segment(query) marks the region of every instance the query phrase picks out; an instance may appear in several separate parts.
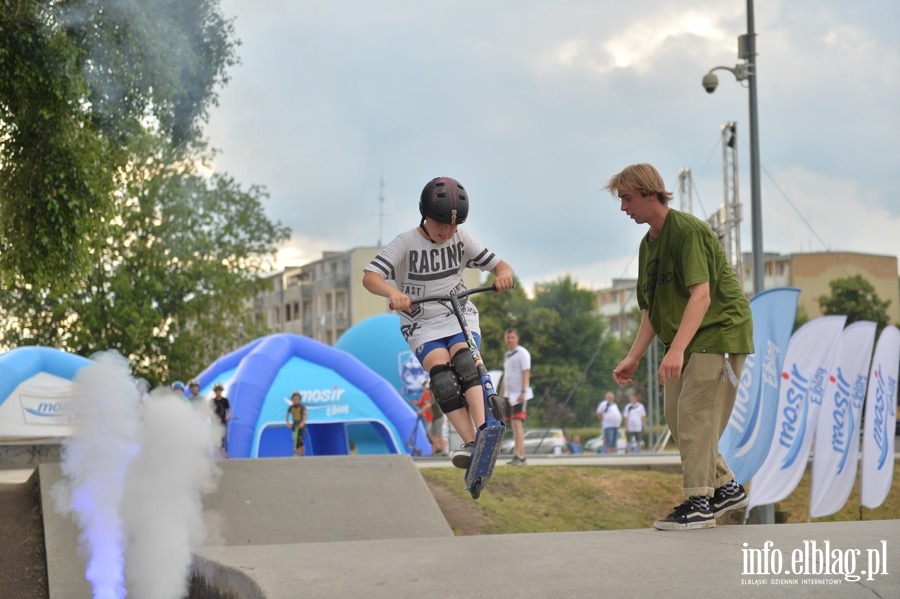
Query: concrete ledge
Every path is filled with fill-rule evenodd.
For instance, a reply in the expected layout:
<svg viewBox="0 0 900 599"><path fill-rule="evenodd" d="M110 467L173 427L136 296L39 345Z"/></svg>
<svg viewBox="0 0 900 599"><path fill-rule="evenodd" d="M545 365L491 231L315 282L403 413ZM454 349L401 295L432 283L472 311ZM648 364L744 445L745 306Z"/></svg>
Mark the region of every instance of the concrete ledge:
<svg viewBox="0 0 900 599"><path fill-rule="evenodd" d="M193 559L190 597L202 597L206 599L230 598L249 599L266 599L264 592L254 579L252 571L248 572L240 567L231 567L222 565L195 554Z"/></svg>
<svg viewBox="0 0 900 599"><path fill-rule="evenodd" d="M5 442L0 445L0 470L15 469L36 468L43 463L60 463L61 447L59 440L43 442Z"/></svg>

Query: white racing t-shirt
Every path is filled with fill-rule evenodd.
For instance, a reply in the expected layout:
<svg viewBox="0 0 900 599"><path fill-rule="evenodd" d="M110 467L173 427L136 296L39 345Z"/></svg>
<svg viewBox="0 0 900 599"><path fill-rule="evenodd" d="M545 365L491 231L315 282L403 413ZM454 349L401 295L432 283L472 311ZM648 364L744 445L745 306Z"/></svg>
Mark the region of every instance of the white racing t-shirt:
<svg viewBox="0 0 900 599"><path fill-rule="evenodd" d="M490 271L500 263L501 259L478 242L465 231L458 227L452 238L442 244L437 244L423 237L417 227L397 235L363 270L374 272L395 283L406 294L413 299L431 296L444 296L467 290L462 275L464 268L476 268L483 271ZM401 332L412 350L421 359L416 349L426 342L454 335L462 332L450 305L437 302L427 302L413 306L411 312L400 312ZM480 334L478 310L467 298L461 298L461 303L465 319L471 331Z"/></svg>

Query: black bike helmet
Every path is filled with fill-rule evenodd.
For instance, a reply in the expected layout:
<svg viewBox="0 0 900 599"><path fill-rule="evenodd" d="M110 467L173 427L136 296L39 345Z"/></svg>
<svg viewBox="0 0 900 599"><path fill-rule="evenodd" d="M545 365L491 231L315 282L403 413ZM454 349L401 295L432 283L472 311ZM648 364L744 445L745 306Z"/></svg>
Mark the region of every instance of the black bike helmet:
<svg viewBox="0 0 900 599"><path fill-rule="evenodd" d="M430 181L424 188L421 194L419 205L419 209L423 219L427 217L444 224L463 224L467 218L469 207L469 201L467 192L461 184L453 178L445 177L438 177Z"/></svg>

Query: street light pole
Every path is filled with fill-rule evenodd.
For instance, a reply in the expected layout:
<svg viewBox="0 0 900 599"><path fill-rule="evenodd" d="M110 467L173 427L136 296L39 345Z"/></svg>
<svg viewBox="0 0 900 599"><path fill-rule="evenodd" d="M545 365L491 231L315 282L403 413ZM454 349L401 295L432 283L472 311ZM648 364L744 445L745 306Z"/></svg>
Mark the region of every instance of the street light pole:
<svg viewBox="0 0 900 599"><path fill-rule="evenodd" d="M751 216L753 267L753 294L757 295L765 290L764 275L764 252L763 248L760 168L759 134L758 123L756 50L753 0L747 0L747 16L746 59L748 68L750 140L751 196Z"/></svg>
<svg viewBox="0 0 900 599"><path fill-rule="evenodd" d="M765 290L764 267L764 255L762 233L762 222L758 116L757 95L757 75L754 12L753 0L747 0L747 33L739 37L739 58L744 59L745 63L737 65L733 68L724 66L713 67L703 78L702 84L708 93L713 93L718 85L718 79L713 71L726 70L732 73L738 82L747 80L749 92L750 152L751 186L751 210L753 282L753 295L758 294Z"/></svg>
<svg viewBox="0 0 900 599"><path fill-rule="evenodd" d="M753 274L753 294L757 295L764 291L764 261L760 183L759 135L758 122L756 49L753 0L747 0L747 34L739 37L739 58L744 59L746 63L737 65L733 68L720 66L711 69L703 79L702 84L708 93L712 93L718 85L718 79L712 72L720 69L730 71L738 81L747 80L749 92L751 193L751 211ZM774 504L756 506L748 516L751 523L769 524L774 523Z"/></svg>

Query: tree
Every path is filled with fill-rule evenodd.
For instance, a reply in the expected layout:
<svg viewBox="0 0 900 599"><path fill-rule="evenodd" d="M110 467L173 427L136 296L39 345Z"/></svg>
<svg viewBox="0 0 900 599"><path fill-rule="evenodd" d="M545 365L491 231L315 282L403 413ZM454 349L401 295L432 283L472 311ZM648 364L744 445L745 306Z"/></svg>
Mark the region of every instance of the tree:
<svg viewBox="0 0 900 599"><path fill-rule="evenodd" d="M518 329L522 345L528 348L532 356L532 379L535 395L529 406L530 419L550 424L593 423L598 394L612 386L611 372L621 344L607 335L605 323L594 312L594 292L581 288L568 276L553 282L536 284L534 299L529 299L519 285L509 292L495 295L484 294L476 298L481 316L482 352L488 367L496 369L502 368L504 352L503 333L510 326Z"/></svg>
<svg viewBox="0 0 900 599"><path fill-rule="evenodd" d="M113 0L6 0L0 10L0 154L0 282L17 276L42 288L49 283L64 287L90 268L89 243L115 210L111 196L129 163L131 141L148 130L171 142L173 148L185 148L197 138L210 106L215 100L214 87L227 81L225 69L235 63L232 24L221 16L217 0L200 0L124 2Z"/></svg>
<svg viewBox="0 0 900 599"><path fill-rule="evenodd" d="M887 310L890 304L890 300L881 300L870 282L860 275L855 275L850 277L835 279L829 283L831 291L831 296L823 295L819 297L819 303L825 315L847 315L847 324L862 320L875 322L879 331L889 324Z"/></svg>
<svg viewBox="0 0 900 599"><path fill-rule="evenodd" d="M0 294L0 304L11 316L0 323L0 343L6 345L41 344L87 356L101 349L116 349L128 359L137 374L155 383L190 376L207 366L213 359L263 334L263 324L254 322L248 304L266 283L259 275L267 266L266 256L273 255L277 244L286 240L290 231L266 219L260 202L266 195L258 186L243 191L231 178L217 174L208 180L198 174L194 161L182 161L179 153L171 154L157 137L147 135L133 156L145 156L126 171L123 186L114 196L114 212L91 243L89 253L94 267L71 288L54 285L35 286L18 276Z"/></svg>

